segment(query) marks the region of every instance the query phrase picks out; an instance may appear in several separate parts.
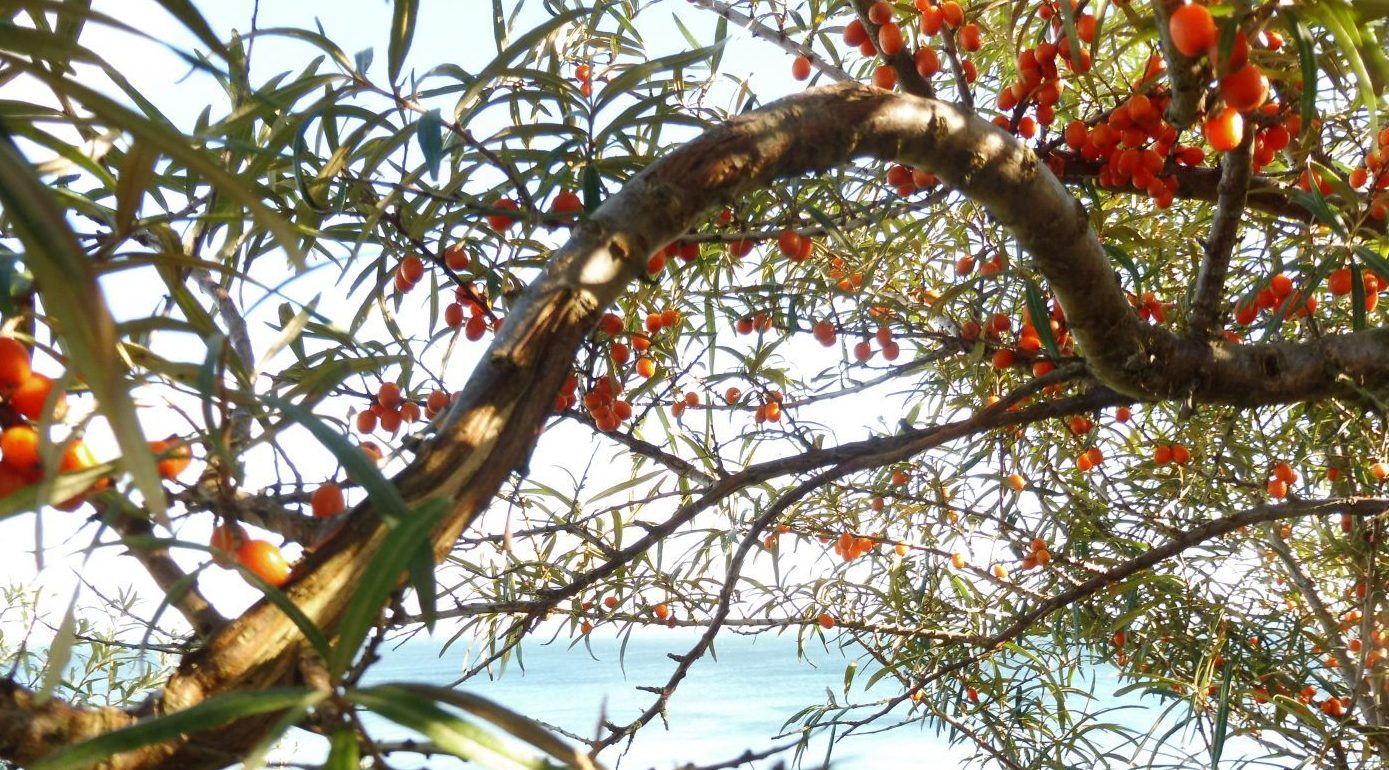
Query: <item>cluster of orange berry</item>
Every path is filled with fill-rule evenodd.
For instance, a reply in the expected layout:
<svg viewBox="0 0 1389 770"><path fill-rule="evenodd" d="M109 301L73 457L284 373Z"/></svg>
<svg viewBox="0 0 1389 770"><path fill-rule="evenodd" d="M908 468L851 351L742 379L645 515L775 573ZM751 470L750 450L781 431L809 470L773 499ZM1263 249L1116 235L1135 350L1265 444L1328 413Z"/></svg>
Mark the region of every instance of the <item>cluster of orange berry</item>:
<svg viewBox="0 0 1389 770"><path fill-rule="evenodd" d="M999 111L1005 113L1012 111L1019 105L1035 104L1034 115L1022 115L1016 127L1016 133L1027 140L1036 136L1039 126L1051 126L1055 118L1055 106L1061 99L1065 82L1061 75L1057 62L1058 57L1073 73L1084 74L1092 67L1088 45L1093 42L1097 29L1097 20L1092 14L1082 13L1075 16L1074 25L1079 42L1085 44L1078 46L1079 55L1074 60L1070 43L1064 34L1061 20L1050 3L1043 3L1039 14L1050 21L1047 37L1033 47L1023 49L1016 58L1020 79L1000 91L997 101ZM994 122L1006 130L1012 128L1008 117L1000 116Z"/></svg>
<svg viewBox="0 0 1389 770"><path fill-rule="evenodd" d="M66 412L66 396L62 391L55 392L54 379L32 370L29 349L15 338L0 337L0 399L9 409L4 430L0 434L0 498L43 479L45 473L39 428L48 416L60 420ZM163 478L172 479L181 474L191 462L191 455L186 445L174 438L150 442L150 450L158 456L157 469ZM75 437L67 441L56 471L61 473L82 471L99 465L93 452L83 439ZM57 504L60 510L74 510L86 501L86 494L108 488L110 479L100 479L85 491ZM45 415L45 406L52 400L52 411Z"/></svg>
<svg viewBox="0 0 1389 770"><path fill-rule="evenodd" d="M272 586L281 587L287 583L293 570L279 547L267 540L250 537L244 527L234 522L225 522L214 529L209 544L216 565L230 569L234 561Z"/></svg>
<svg viewBox="0 0 1389 770"><path fill-rule="evenodd" d="M1048 544L1046 540L1041 538L1035 538L1030 541L1028 555L1023 558L1022 563L1022 569L1027 570L1048 565L1052 559L1052 555L1048 548Z"/></svg>
<svg viewBox="0 0 1389 770"><path fill-rule="evenodd" d="M488 311L477 299L486 296L479 287L468 287L460 286L454 289L455 294L454 301L445 307L444 318L446 325L452 328L463 328L465 338L471 341L480 341L488 330L496 331L501 327L502 319L499 315L489 319Z"/></svg>
<svg viewBox="0 0 1389 770"><path fill-rule="evenodd" d="M591 80L592 74L592 69L590 65L586 63L578 63L575 68L575 78L579 85L579 90L582 95L586 97L590 96L592 92Z"/></svg>
<svg viewBox="0 0 1389 770"><path fill-rule="evenodd" d="M846 531L841 533L835 540L834 553L847 562L852 561L874 550L880 543L872 537L858 536Z"/></svg>
<svg viewBox="0 0 1389 770"><path fill-rule="evenodd" d="M893 187L896 193L904 197L909 196L919 191L932 189L940 183L939 178L930 173L903 165L898 164L890 166L886 175L886 181L889 186Z"/></svg>
<svg viewBox="0 0 1389 770"><path fill-rule="evenodd" d="M1296 288L1291 278L1284 273L1280 272L1272 276L1266 286L1258 292L1252 300L1238 305L1235 310L1235 321L1239 324L1249 324L1255 321L1260 310L1269 310L1280 316L1285 316L1291 308L1296 308L1297 317L1307 317L1316 310L1318 304L1315 295L1309 294L1304 295L1303 291ZM1372 306L1367 298L1367 306Z"/></svg>
<svg viewBox="0 0 1389 770"><path fill-rule="evenodd" d="M1286 462L1279 462L1271 469L1270 478L1267 484L1266 490L1270 497L1277 499L1281 499L1287 496L1290 486L1297 482L1298 476L1295 470Z"/></svg>
<svg viewBox="0 0 1389 770"><path fill-rule="evenodd" d="M653 274L661 272L665 267L669 259L677 258L686 263L695 261L699 258L701 250L699 241L674 241L657 251L648 259L647 272Z"/></svg>
<svg viewBox="0 0 1389 770"><path fill-rule="evenodd" d="M1373 218L1384 219L1389 211L1389 128L1382 128L1376 136L1376 146L1367 150L1363 163L1352 170L1347 179L1353 189L1366 189L1373 195L1368 211Z"/></svg>
<svg viewBox="0 0 1389 770"><path fill-rule="evenodd" d="M1190 450L1182 444L1160 445L1154 449L1153 461L1158 465L1164 465L1171 463L1180 466L1184 466L1191 460Z"/></svg>
<svg viewBox="0 0 1389 770"><path fill-rule="evenodd" d="M394 434L399 430L403 423L415 422L421 418L421 410L418 404L405 398L401 386L394 382L387 381L382 383L375 398L368 408L358 413L356 417L356 427L359 433L368 434L373 433L378 427L387 432Z"/></svg>

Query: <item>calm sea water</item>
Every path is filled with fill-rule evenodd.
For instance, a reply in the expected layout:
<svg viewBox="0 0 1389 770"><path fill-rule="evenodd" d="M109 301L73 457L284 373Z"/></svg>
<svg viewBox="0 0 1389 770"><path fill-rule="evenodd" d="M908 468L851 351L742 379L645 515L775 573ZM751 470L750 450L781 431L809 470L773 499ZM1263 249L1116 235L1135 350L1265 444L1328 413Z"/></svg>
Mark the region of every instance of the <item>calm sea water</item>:
<svg viewBox="0 0 1389 770"><path fill-rule="evenodd" d="M608 766L630 770L713 764L793 739L773 740L789 717L806 706L826 703L828 690L842 704L844 673L850 659L837 649L809 641L805 658L797 659L795 636L739 636L724 634L716 644L717 659L707 655L695 664L668 704L669 728L657 720L643 728L624 755L615 748L600 757ZM600 714L619 725L631 720L655 698L637 686L661 687L676 666L667 653L684 653L698 637L689 630L648 630L627 640L624 652L622 639L595 630L588 645L568 646L566 641L525 647L520 667L514 659L495 679L476 678L459 688L487 697L524 714L582 735L595 735ZM830 758L834 767L843 770L919 767L946 770L957 766L966 753L914 725L875 735L851 736L837 743ZM418 637L384 653L383 658L371 671L369 683L408 681L445 685L457 678L467 655L463 644L441 651L443 641ZM817 767L826 757L827 740L816 739L803 758L805 767ZM371 724L384 736L407 737L403 732L375 719ZM894 695L887 680L868 692L867 698ZM865 693L855 685L854 699L865 699ZM754 766L772 767L771 759Z"/></svg>
<svg viewBox="0 0 1389 770"><path fill-rule="evenodd" d="M844 674L852 656L818 642L808 642L804 657L798 658L794 635L724 636L719 639L716 658L708 655L696 663L668 704L669 726L654 721L641 730L624 753L614 748L599 758L613 770L671 770L688 764L708 765L732 760L747 750L761 750L793 739L774 740L794 714L805 707L834 701L844 704ZM581 736L596 735L600 717L624 725L649 705L655 696L636 688L663 686L676 664L667 655L686 652L698 636L691 629L644 630L625 641L598 628L585 645L570 646L567 638L548 645L532 643L502 671L465 682L459 688ZM826 737L815 738L800 761L803 768L816 768L827 760L835 770L950 770L961 767L972 753L968 746L953 746L933 730L914 725L874 734L848 736L835 744L828 758ZM1131 693L1116 697L1120 684L1112 670L1101 668L1092 690L1097 700L1089 708L1108 709L1102 719L1156 735L1172 731L1163 751L1170 766L1210 766L1203 737L1177 726L1189 712L1184 704ZM415 682L447 686L476 658L463 640L446 647L445 639L420 636L385 648L364 683ZM273 754L274 759L319 760L327 753L321 738L291 736ZM362 719L377 741L401 740L421 737L368 713ZM1245 766L1242 761L1265 755L1261 747L1237 738L1227 745L1221 767ZM895 695L887 678L865 693L866 671L859 670L850 697L856 703ZM401 754L392 756L391 767L452 769L472 766L444 757L410 762ZM1127 759L1135 750L1148 762L1152 747L1114 746L1114 740L1091 736L1118 750L1103 767L1131 768ZM749 766L772 769L778 760L793 761L789 752ZM535 752L517 744L527 755Z"/></svg>

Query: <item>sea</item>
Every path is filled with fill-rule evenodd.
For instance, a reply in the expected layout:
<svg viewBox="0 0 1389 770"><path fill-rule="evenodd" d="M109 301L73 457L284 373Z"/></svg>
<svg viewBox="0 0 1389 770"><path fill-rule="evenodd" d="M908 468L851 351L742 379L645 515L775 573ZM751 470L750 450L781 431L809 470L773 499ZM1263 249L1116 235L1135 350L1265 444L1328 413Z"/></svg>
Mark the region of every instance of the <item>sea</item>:
<svg viewBox="0 0 1389 770"><path fill-rule="evenodd" d="M845 704L846 668L856 669L849 696L858 702L897 695L887 679L865 692L861 684L870 677L856 654L833 645L833 638L809 637L799 649L795 633L745 635L723 632L717 640L713 652L698 660L670 698L664 724L659 717L638 731L634 739L605 751L598 759L607 767L626 770L699 767L729 762L748 752L796 742L799 723L787 724L802 709L831 702ZM564 634L549 644L529 644L504 667L459 684L458 688L579 736L597 736L600 718L624 725L652 703L655 695L638 687L662 687L677 665L670 655L684 653L696 643L699 632L689 629L643 629L623 637L600 628L576 644ZM741 766L752 768L832 766L838 770L902 770L913 767L947 770L961 765L971 752L950 744L944 736L915 725L864 735L850 734L831 744L828 733L812 739L798 757L792 750ZM449 686L478 654L464 642L419 636L386 648L363 684L409 681ZM383 740L409 737L408 733L376 716L367 723ZM403 767L453 767L458 765L433 760ZM895 714L882 718L884 724L898 721Z"/></svg>
<svg viewBox="0 0 1389 770"><path fill-rule="evenodd" d="M890 677L869 685L873 668L853 646L836 647L834 635L813 634L799 645L795 633L741 635L722 632L713 652L698 660L669 701L664 722L659 717L637 732L634 739L599 754L598 761L611 770L677 770L684 768L771 770L776 767L845 770L947 770L967 767L991 770L1001 765L975 756L975 747L950 739L950 734L919 722L900 724L909 714L906 705L876 721L872 728L831 737L828 732L810 738L801 752L789 751L756 761L736 762L744 753L797 742L798 711L821 704L874 701L898 694ZM456 685L458 689L482 697L578 737L597 736L600 719L624 725L652 703L655 696L639 687L662 688L677 663L669 656L685 653L698 638L696 629L640 629L624 637L600 627L578 642L561 633L552 642L531 641L504 666ZM1197 729L1183 700L1126 689L1113 668L1098 666L1074 685L1092 694L1080 696L1091 713L1103 710L1102 719L1154 736L1163 735L1160 757L1149 743L1139 745L1090 734L1113 753L1084 769L1125 768L1151 761L1170 767L1211 767L1208 729ZM477 664L479 651L438 631L434 637L420 635L384 645L362 686L402 681L452 687L468 666ZM302 763L327 752L321 737L290 734L271 759ZM1265 747L1237 737L1228 742L1218 768L1247 766L1250 760L1273 768ZM421 737L375 714L363 714L363 724L376 741L417 740ZM390 768L477 768L445 756L391 755ZM521 753L536 753L518 742Z"/></svg>

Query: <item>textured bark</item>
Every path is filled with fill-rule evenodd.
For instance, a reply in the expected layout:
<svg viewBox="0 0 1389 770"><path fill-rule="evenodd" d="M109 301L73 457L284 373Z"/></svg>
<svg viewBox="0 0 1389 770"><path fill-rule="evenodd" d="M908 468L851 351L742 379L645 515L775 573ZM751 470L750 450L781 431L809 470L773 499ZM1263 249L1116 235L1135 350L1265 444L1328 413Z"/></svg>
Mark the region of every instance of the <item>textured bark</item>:
<svg viewBox="0 0 1389 770"><path fill-rule="evenodd" d="M809 90L714 128L646 169L575 228L570 243L554 254L543 276L523 293L435 437L396 481L409 504L446 497L453 508L433 535L434 552L442 559L514 469L525 463L583 336L642 269L650 253L688 230L704 213L774 179L816 173L864 156L901 162L927 170L988 209L1026 249L1062 304L1093 376L1119 392L1140 399L1182 397L1240 405L1295 401L1348 393L1389 376L1389 329L1306 342L1239 346L1183 341L1167 330L1142 324L1128 302L1082 207L1022 143L963 108L930 100L851 85ZM293 623L266 601L224 626L201 651L186 657L148 710L160 714L189 707L220 693L292 683L305 642ZM309 556L285 592L330 637L361 580L361 568L381 548L386 526L364 503L338 534ZM38 757L70 740L130 719L120 713L31 708L16 697L5 712L6 740L0 751L5 757ZM259 719L110 761L107 767L200 768L216 766L257 739L268 723ZM55 724L46 739L33 737L41 719Z"/></svg>
<svg viewBox="0 0 1389 770"><path fill-rule="evenodd" d="M1225 283L1231 258L1237 242L1247 200L1252 172L1253 131L1246 133L1238 148L1223 156L1216 209L1204 249L1203 259L1196 281L1187 328L1187 336L1196 341L1203 341L1213 336L1222 315Z"/></svg>

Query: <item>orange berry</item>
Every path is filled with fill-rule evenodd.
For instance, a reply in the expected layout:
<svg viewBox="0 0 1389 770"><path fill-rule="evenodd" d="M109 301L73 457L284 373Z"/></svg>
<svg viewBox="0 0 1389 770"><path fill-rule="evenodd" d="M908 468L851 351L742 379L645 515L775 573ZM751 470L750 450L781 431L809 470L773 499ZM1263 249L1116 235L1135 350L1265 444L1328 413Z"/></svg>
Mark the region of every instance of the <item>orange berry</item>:
<svg viewBox="0 0 1389 770"><path fill-rule="evenodd" d="M17 387L30 377L31 372L29 351L22 343L11 337L0 337L0 389L9 389Z"/></svg>
<svg viewBox="0 0 1389 770"><path fill-rule="evenodd" d="M802 55L795 58L792 64L792 74L794 78L799 81L805 81L811 76L811 63L808 57Z"/></svg>
<svg viewBox="0 0 1389 770"><path fill-rule="evenodd" d="M359 433L370 433L376 430L378 419L376 413L369 410L365 410L356 414L356 428Z"/></svg>
<svg viewBox="0 0 1389 770"><path fill-rule="evenodd" d="M342 512L345 508L345 502L342 488L334 482L326 482L313 491L310 499L312 515L317 518L329 518Z"/></svg>
<svg viewBox="0 0 1389 770"><path fill-rule="evenodd" d="M173 480L183 473L191 463L191 452L188 446L173 436L167 439L154 441L149 444L150 449L157 457L157 469L160 476L167 480Z"/></svg>
<svg viewBox="0 0 1389 770"><path fill-rule="evenodd" d="M875 68L872 80L874 85L885 90L891 90L896 87L897 78L896 71L889 65L882 65Z"/></svg>
<svg viewBox="0 0 1389 770"><path fill-rule="evenodd" d="M1269 82L1259 67L1253 64L1245 64L1244 66L1226 75L1220 82L1220 89L1227 105L1241 111L1248 111L1258 108L1266 101L1269 93Z"/></svg>
<svg viewBox="0 0 1389 770"><path fill-rule="evenodd" d="M1298 476L1288 463L1284 462L1280 462L1273 467L1272 474L1274 477L1281 480L1290 485L1296 483Z"/></svg>
<svg viewBox="0 0 1389 770"><path fill-rule="evenodd" d="M509 229L515 225L517 220L504 214L491 214L486 217L489 227L496 232L501 233ZM494 208L505 211L514 211L519 209L519 203L509 198L503 198L494 203Z"/></svg>
<svg viewBox="0 0 1389 770"><path fill-rule="evenodd" d="M555 214L571 214L583 211L583 204L581 199L576 193L567 190L563 190L553 199L550 209L550 213ZM454 268L450 263L450 267L456 270L462 268Z"/></svg>
<svg viewBox="0 0 1389 770"><path fill-rule="evenodd" d="M422 260L418 256L411 255L402 260L398 268L400 274L406 282L413 284L418 283L423 277L425 273L425 266Z"/></svg>
<svg viewBox="0 0 1389 770"><path fill-rule="evenodd" d="M14 470L26 473L34 472L42 462L39 452L39 437L37 431L30 425L17 425L5 429L0 435L0 462Z"/></svg>
<svg viewBox="0 0 1389 770"><path fill-rule="evenodd" d="M1242 140L1244 131L1244 122L1241 113L1233 107L1227 107L1207 119L1203 126L1203 133L1208 143L1215 151L1226 152L1236 149Z"/></svg>
<svg viewBox="0 0 1389 770"><path fill-rule="evenodd" d="M868 34L866 28L860 19L856 18L848 23L843 32L843 40L846 45L854 47L862 45L868 38Z"/></svg>
<svg viewBox="0 0 1389 770"><path fill-rule="evenodd" d="M818 625L826 630L835 628L836 620L828 613L822 613L818 616L817 621Z"/></svg>
<svg viewBox="0 0 1389 770"><path fill-rule="evenodd" d="M244 541L236 551L237 561L245 568L272 586L280 587L287 583L290 575L290 568L279 547L265 540L253 539Z"/></svg>
<svg viewBox="0 0 1389 770"><path fill-rule="evenodd" d="M962 25L957 34L960 47L967 52L976 52L982 47L981 36L981 32L978 26L972 23Z"/></svg>
<svg viewBox="0 0 1389 770"><path fill-rule="evenodd" d="M942 19L946 25L952 28L958 27L963 23L964 15L962 7L954 0L947 0L940 4Z"/></svg>
<svg viewBox="0 0 1389 770"><path fill-rule="evenodd" d="M1328 289L1332 295L1339 296L1349 295L1352 291L1352 271L1348 268L1339 268L1331 273L1328 277L1327 281Z"/></svg>
<svg viewBox="0 0 1389 770"><path fill-rule="evenodd" d="M1171 458L1174 463L1178 465L1184 465L1190 460L1191 456L1190 451L1184 445L1176 444L1171 447Z"/></svg>
<svg viewBox="0 0 1389 770"><path fill-rule="evenodd" d="M1011 473L1007 479L1008 485L1016 492L1021 492L1025 487L1026 482L1023 476L1017 473Z"/></svg>
<svg viewBox="0 0 1389 770"><path fill-rule="evenodd" d="M213 562L223 568L230 568L233 562L235 553L246 540L248 536L245 530L241 525L231 522L226 522L215 527L209 541L209 547L212 551Z"/></svg>
<svg viewBox="0 0 1389 770"><path fill-rule="evenodd" d="M878 39L879 49L884 57L893 57L902 50L905 44L904 38L901 29L896 24L889 22L884 24L879 28Z"/></svg>
<svg viewBox="0 0 1389 770"><path fill-rule="evenodd" d="M654 360L648 357L642 357L637 360L635 367L637 374L644 378L650 378L654 376L656 372L656 366Z"/></svg>
<svg viewBox="0 0 1389 770"><path fill-rule="evenodd" d="M377 401L381 406L387 409L392 409L398 407L403 400L403 396L401 388L397 383L388 381L383 383L378 390Z"/></svg>
<svg viewBox="0 0 1389 770"><path fill-rule="evenodd" d="M1288 483L1280 479L1275 478L1268 482L1266 490L1269 496L1276 499L1281 499L1286 497L1288 492Z"/></svg>
<svg viewBox="0 0 1389 770"><path fill-rule="evenodd" d="M44 406L54 386L53 379L38 373L31 373L15 389L11 395L11 406L20 414L32 420L40 420L44 418ZM53 415L61 415L65 410L65 396L60 392L56 398Z"/></svg>
<svg viewBox="0 0 1389 770"><path fill-rule="evenodd" d="M1216 43L1218 32L1213 16L1203 5L1189 4L1176 9L1169 18L1169 32L1174 46L1185 56L1194 58L1200 56Z"/></svg>

